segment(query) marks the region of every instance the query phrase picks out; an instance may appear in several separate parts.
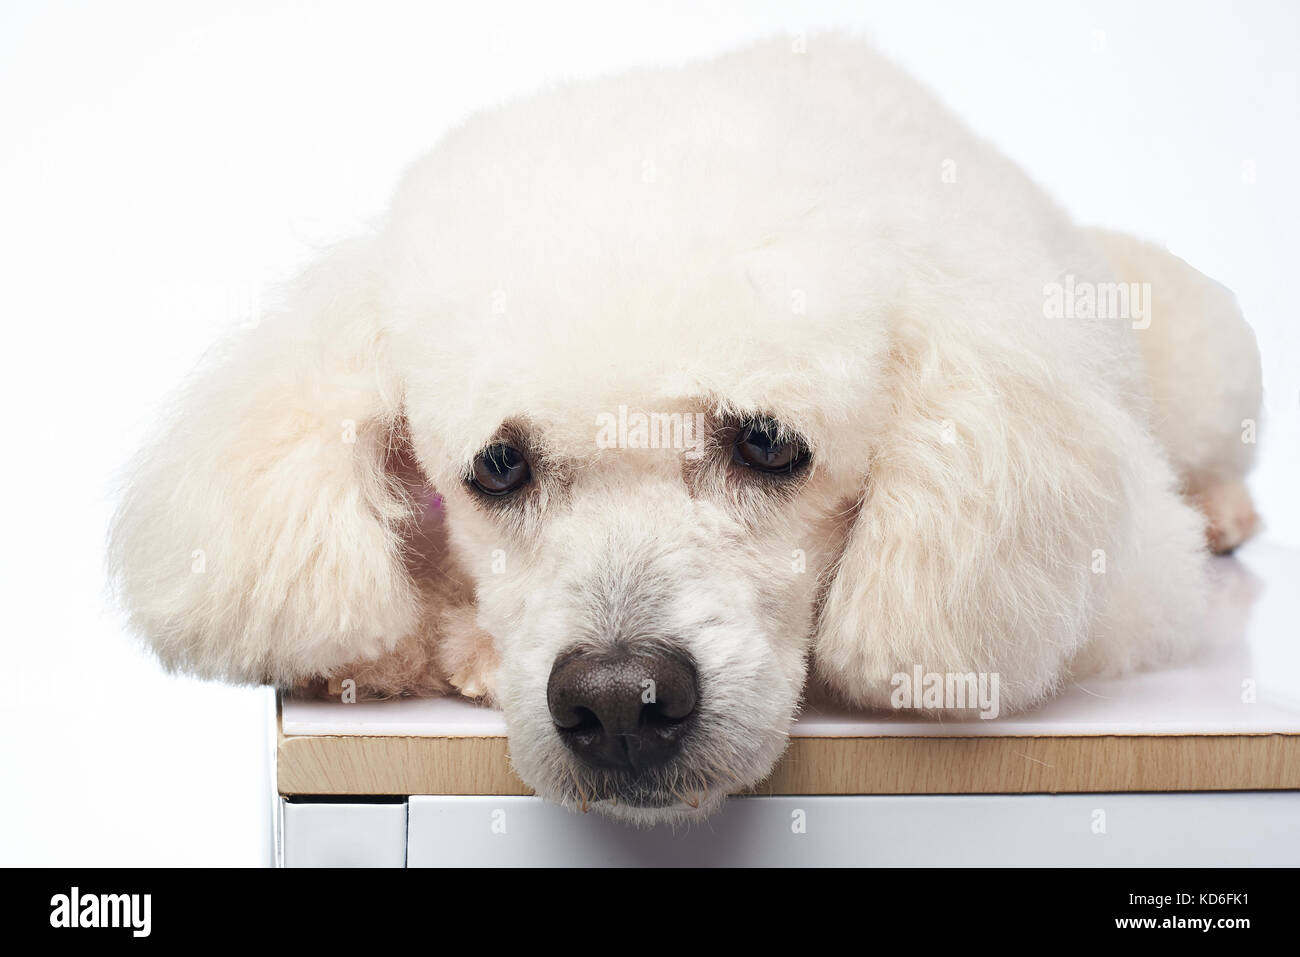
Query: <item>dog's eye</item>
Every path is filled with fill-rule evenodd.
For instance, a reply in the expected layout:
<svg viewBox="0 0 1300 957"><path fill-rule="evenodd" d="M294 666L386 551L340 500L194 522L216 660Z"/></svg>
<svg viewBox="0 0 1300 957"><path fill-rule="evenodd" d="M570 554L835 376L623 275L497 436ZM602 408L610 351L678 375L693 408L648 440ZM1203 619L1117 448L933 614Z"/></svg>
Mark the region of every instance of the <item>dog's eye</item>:
<svg viewBox="0 0 1300 957"><path fill-rule="evenodd" d="M791 473L807 461L809 452L799 441L789 438L780 438L781 431L778 423L769 418L760 418L744 423L739 430L735 445L735 456L738 462L744 466L771 473Z"/></svg>
<svg viewBox="0 0 1300 957"><path fill-rule="evenodd" d="M520 487L530 478L531 472L527 461L520 451L506 444L496 444L485 449L474 461L471 484L482 493L494 496L502 496Z"/></svg>

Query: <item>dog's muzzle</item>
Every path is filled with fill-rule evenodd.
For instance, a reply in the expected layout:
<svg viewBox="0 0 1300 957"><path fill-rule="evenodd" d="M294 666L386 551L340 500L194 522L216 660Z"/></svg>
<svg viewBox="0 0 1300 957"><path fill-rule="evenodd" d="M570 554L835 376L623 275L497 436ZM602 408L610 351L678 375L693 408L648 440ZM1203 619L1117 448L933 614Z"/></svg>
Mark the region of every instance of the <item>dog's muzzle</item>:
<svg viewBox="0 0 1300 957"><path fill-rule="evenodd" d="M547 704L560 737L578 760L589 768L632 778L670 762L682 749L694 726L699 701L698 674L690 657L674 648L656 644L629 646L621 644L603 648L584 648L561 655L554 663L547 686Z"/></svg>

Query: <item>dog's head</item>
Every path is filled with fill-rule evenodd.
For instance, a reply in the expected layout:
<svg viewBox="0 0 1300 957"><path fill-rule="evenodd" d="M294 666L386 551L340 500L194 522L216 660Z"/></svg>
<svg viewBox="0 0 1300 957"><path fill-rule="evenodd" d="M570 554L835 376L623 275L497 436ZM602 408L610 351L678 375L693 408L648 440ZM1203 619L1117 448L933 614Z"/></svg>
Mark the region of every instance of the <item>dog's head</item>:
<svg viewBox="0 0 1300 957"><path fill-rule="evenodd" d="M989 179L960 242L915 225L927 202L949 215L947 188L909 155L889 160L869 137L790 98L747 96L727 72L644 77L506 109L466 124L408 176L379 234L338 250L309 272L284 313L267 319L200 383L177 422L141 462L118 519L113 555L133 618L167 663L213 676L290 684L377 655L440 620L409 560L414 499L387 466L395 449L444 500L448 554L435 566L464 578L502 661L497 681L517 769L542 795L647 821L694 813L763 778L781 751L813 653L826 679L859 701L878 702L900 660L996 671L1015 660L1003 699L1032 700L1049 688L1073 649L1093 581L1082 564L1121 497L1096 476L1124 458L1131 426L1103 398L1109 371L1098 334L999 325L1002 315L1038 309L1035 270L1023 284L994 282L1002 263L979 253L996 240L1003 208ZM1037 419L1053 421L1053 442L1037 442Z"/></svg>
<svg viewBox="0 0 1300 957"><path fill-rule="evenodd" d="M510 727L512 759L525 780L546 796L636 815L705 807L764 776L781 751L801 692L819 599L864 485L874 421L869 411L882 386L880 331L845 259L840 277L816 247L835 227L756 245L753 236L774 235L791 208L740 229L691 212L702 182L654 190L634 167L569 171L573 203L587 191L603 192L603 202L560 223L548 218L559 174L532 159L499 174L519 195L503 202L484 176L475 200L477 229L460 234L453 249L429 241L448 212L419 206L422 178L407 186L403 228L385 256L405 263L392 288L390 339L412 451L444 501L451 551L476 592L479 625L494 637L502 659L497 691ZM472 171L421 170L431 184ZM746 214L738 191L722 221ZM864 317L854 330L832 319L847 313Z"/></svg>

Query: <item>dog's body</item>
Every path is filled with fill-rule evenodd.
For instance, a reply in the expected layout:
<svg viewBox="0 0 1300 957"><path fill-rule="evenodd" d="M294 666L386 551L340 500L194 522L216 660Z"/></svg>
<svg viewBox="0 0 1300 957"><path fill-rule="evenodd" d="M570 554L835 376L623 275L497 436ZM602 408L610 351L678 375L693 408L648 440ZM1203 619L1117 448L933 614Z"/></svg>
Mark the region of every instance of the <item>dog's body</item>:
<svg viewBox="0 0 1300 957"><path fill-rule="evenodd" d="M1176 650L1198 608L1205 541L1228 551L1254 528L1244 486L1260 399L1258 353L1229 293L1167 253L1124 237L1078 230L1025 177L893 68L854 42L826 37L800 53L779 42L674 72L647 72L562 89L472 118L408 175L379 234L341 249L306 276L290 310L263 323L202 381L175 424L141 462L115 528L114 560L132 618L169 665L232 680L293 685L330 675L380 691L491 693L506 711L515 767L541 794L646 820L714 806L725 793L763 778L780 752L808 672L850 704L888 708L897 672L997 673L1003 710L1033 706L1074 675L1139 668ZM650 658L668 695L664 759L650 768L591 758L580 722L593 680L619 682ZM623 427L644 412L703 422L703 441L683 449ZM1102 295L1117 280L1151 286L1143 309L1089 320L1080 289ZM483 456L495 448L526 462L526 484L498 494L510 468ZM787 468L750 460L785 453ZM585 674L565 684L576 655Z"/></svg>

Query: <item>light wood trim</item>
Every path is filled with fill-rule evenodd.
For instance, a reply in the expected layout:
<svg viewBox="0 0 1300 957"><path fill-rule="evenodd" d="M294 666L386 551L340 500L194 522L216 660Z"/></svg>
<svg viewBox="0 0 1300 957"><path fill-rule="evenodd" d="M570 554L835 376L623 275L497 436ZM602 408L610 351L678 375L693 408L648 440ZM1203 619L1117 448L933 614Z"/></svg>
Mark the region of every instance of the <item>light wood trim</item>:
<svg viewBox="0 0 1300 957"><path fill-rule="evenodd" d="M796 738L770 778L756 791L771 794L859 794L1024 793L1300 789L1300 735L1121 736Z"/></svg>
<svg viewBox="0 0 1300 957"><path fill-rule="evenodd" d="M514 774L507 759L507 739L500 737L441 737L281 736L278 751L278 786L281 794L489 794L516 795L532 793Z"/></svg>
<svg viewBox="0 0 1300 957"><path fill-rule="evenodd" d="M946 794L1300 789L1300 735L1247 735L1041 736L795 738L773 773L755 792L765 794ZM286 795L531 794L510 769L505 737L286 736L280 730L277 755L279 792Z"/></svg>

